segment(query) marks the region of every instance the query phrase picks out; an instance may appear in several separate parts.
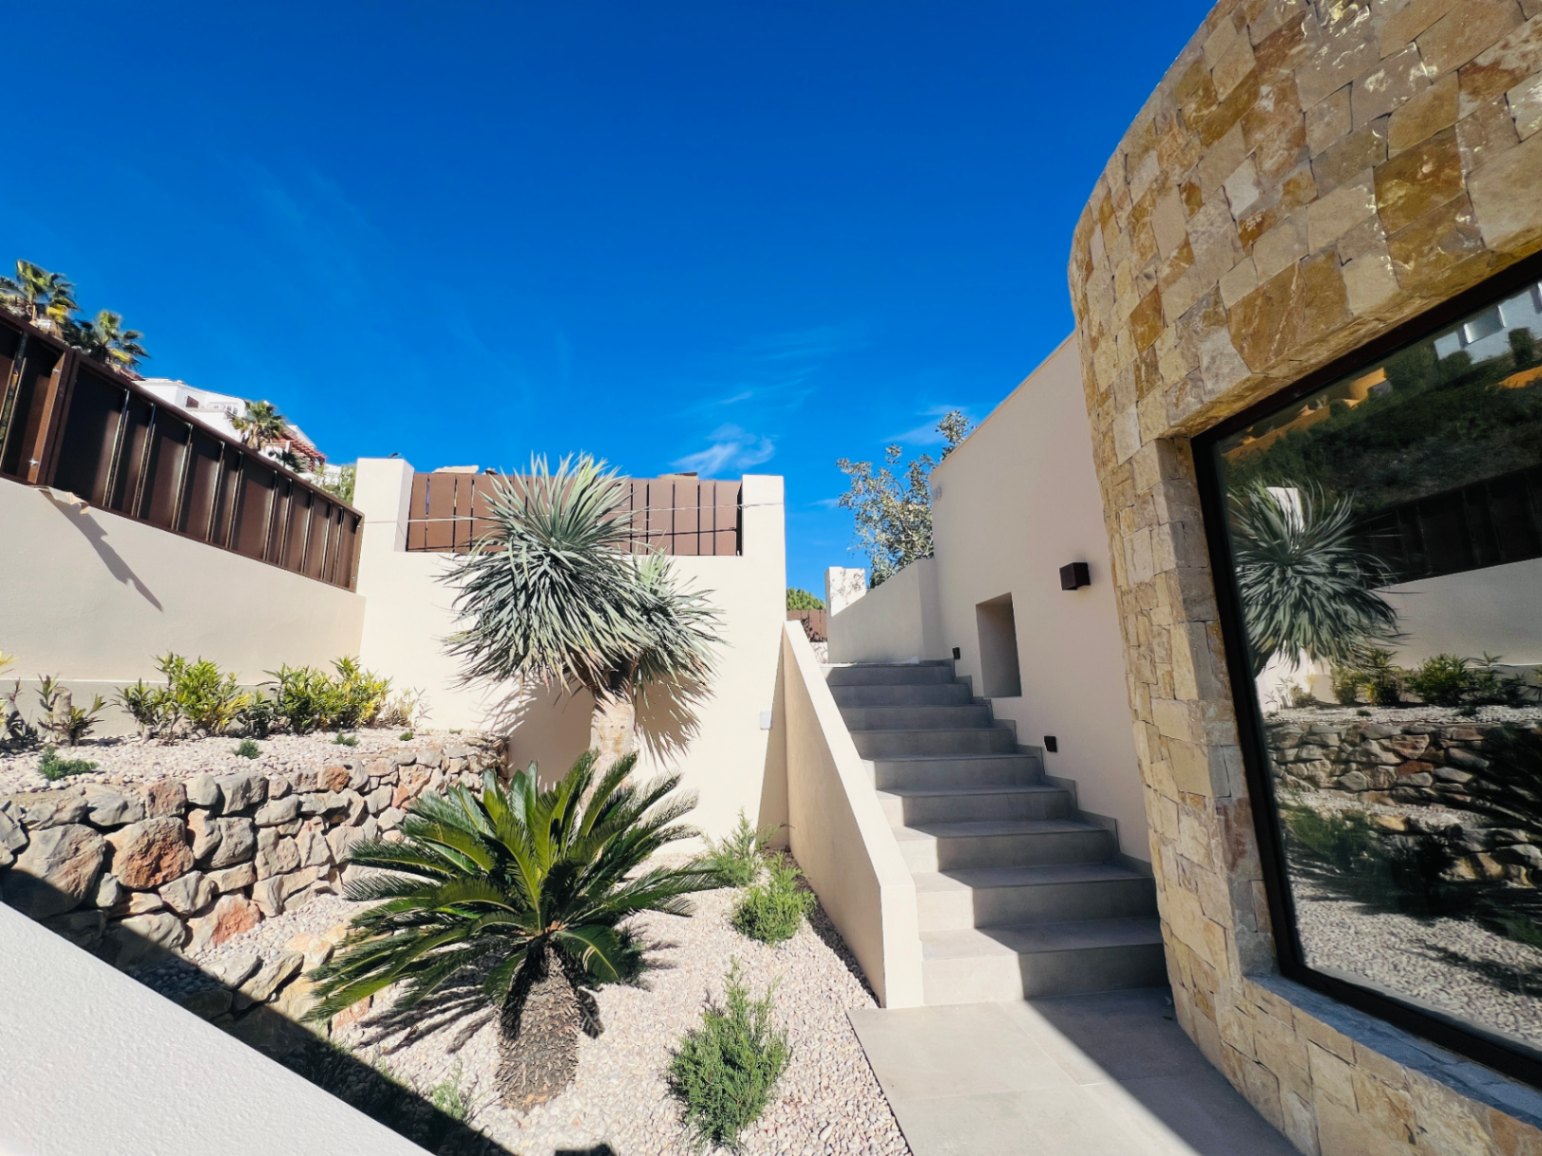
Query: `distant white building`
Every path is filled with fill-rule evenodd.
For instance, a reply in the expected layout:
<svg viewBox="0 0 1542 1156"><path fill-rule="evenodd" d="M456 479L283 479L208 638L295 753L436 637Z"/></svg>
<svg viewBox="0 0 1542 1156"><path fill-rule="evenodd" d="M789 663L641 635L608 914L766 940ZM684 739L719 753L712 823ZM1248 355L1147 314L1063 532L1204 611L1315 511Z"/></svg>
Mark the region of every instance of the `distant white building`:
<svg viewBox="0 0 1542 1156"><path fill-rule="evenodd" d="M164 378L148 378L140 381L139 385L159 400L177 407L209 429L239 441L242 437L233 419L244 414L251 403L247 399L191 386L182 381ZM262 449L264 455L277 460L286 449L292 452L307 466L304 472L326 476L328 471L325 457L297 425L286 421L286 436Z"/></svg>
<svg viewBox="0 0 1542 1156"><path fill-rule="evenodd" d="M1467 352L1475 363L1509 352L1509 332L1519 329L1529 329L1538 342L1542 344L1542 284L1532 284L1512 297L1490 306L1468 319L1461 325L1437 337L1434 344L1437 356L1445 358L1459 351Z"/></svg>

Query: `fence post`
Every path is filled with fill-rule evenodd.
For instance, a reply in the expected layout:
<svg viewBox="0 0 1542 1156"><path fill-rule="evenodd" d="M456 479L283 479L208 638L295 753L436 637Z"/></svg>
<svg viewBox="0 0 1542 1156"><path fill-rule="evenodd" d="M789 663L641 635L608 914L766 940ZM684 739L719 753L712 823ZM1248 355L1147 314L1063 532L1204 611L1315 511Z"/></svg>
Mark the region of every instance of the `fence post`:
<svg viewBox="0 0 1542 1156"><path fill-rule="evenodd" d="M58 450L69 409L70 394L73 388L78 357L72 349L65 349L55 364L42 393L39 425L32 449L28 456L26 477L29 484L43 486L52 485L57 467Z"/></svg>

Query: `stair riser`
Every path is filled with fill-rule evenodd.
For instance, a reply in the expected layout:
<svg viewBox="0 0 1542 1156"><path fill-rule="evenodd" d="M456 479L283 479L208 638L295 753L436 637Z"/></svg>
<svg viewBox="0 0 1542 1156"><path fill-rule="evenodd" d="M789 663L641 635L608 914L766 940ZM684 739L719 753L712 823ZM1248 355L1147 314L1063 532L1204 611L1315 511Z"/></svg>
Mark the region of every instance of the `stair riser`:
<svg viewBox="0 0 1542 1156"><path fill-rule="evenodd" d="M1094 829L1083 831L1047 832L1001 835L974 835L900 840L899 845L908 866L914 871L934 871L973 867L1028 866L1056 863L1091 863L1106 861L1114 851L1110 834L1106 831Z"/></svg>
<svg viewBox="0 0 1542 1156"><path fill-rule="evenodd" d="M881 707L966 705L972 701L969 687L962 683L955 682L943 684L849 686L831 686L832 693L839 707Z"/></svg>
<svg viewBox="0 0 1542 1156"><path fill-rule="evenodd" d="M1069 792L1040 790L1020 794L952 795L907 798L895 795L881 794L881 804L891 823L900 826L940 822L994 819L1042 819L1069 818L1071 813Z"/></svg>
<svg viewBox="0 0 1542 1156"><path fill-rule="evenodd" d="M862 707L841 707L841 713L848 729L852 731L892 729L930 729L953 730L971 728L986 728L992 725L990 708L983 704L940 706Z"/></svg>
<svg viewBox="0 0 1542 1156"><path fill-rule="evenodd" d="M1041 768L1036 757L1026 755L1012 758L973 760L939 758L934 760L908 762L885 762L880 759L874 759L875 782L879 790L912 788L927 789L954 787L1026 785L1041 781Z"/></svg>
<svg viewBox="0 0 1542 1156"><path fill-rule="evenodd" d="M1015 749L1015 736L1006 728L981 728L969 730L852 731L852 737L860 755L866 759L879 759L889 756L947 756L963 754L1010 753Z"/></svg>
<svg viewBox="0 0 1542 1156"><path fill-rule="evenodd" d="M945 684L955 681L951 667L946 665L928 666L910 666L874 667L855 666L851 667L834 667L827 674L827 684L832 687L843 686L868 686Z"/></svg>
<svg viewBox="0 0 1542 1156"><path fill-rule="evenodd" d="M1025 923L1106 918L1147 917L1156 913L1154 883L1148 879L1113 879L1061 883L979 888L968 891L917 891L919 925L922 931L949 931L980 927L999 927Z"/></svg>
<svg viewBox="0 0 1542 1156"><path fill-rule="evenodd" d="M1162 985L1167 981L1161 944L1152 944L1037 953L1021 956L992 956L981 958L931 959L923 960L923 997L927 1006L1015 1000L1119 990Z"/></svg>

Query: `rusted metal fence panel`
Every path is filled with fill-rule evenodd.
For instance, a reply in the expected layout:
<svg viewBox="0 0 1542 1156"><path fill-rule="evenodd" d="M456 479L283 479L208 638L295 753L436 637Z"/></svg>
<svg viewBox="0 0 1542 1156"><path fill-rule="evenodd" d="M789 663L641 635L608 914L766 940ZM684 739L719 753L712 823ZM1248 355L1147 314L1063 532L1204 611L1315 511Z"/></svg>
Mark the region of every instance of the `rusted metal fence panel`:
<svg viewBox="0 0 1542 1156"><path fill-rule="evenodd" d="M678 476L653 479L626 479L630 531L629 548L634 555L658 551L677 556L734 556L741 553L741 483L734 481L703 481L693 477ZM469 551L491 528L490 501L497 482L520 484L517 477L449 471L414 474L411 492L406 549L413 551Z"/></svg>
<svg viewBox="0 0 1542 1156"><path fill-rule="evenodd" d="M333 585L354 588L360 513L260 453L211 430L138 387L133 380L64 346L56 337L18 319L0 313L0 478L72 493L97 507Z"/></svg>
<svg viewBox="0 0 1542 1156"><path fill-rule="evenodd" d="M788 621L800 621L808 638L813 642L824 642L828 640L828 610L788 610L787 615Z"/></svg>

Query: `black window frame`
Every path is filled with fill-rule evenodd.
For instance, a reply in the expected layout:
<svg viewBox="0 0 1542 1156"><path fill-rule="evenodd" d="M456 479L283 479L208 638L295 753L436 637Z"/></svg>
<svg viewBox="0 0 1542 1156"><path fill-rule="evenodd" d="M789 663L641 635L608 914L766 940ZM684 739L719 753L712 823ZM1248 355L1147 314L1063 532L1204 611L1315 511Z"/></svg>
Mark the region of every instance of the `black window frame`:
<svg viewBox="0 0 1542 1156"><path fill-rule="evenodd" d="M1542 280L1541 251L1486 278L1476 286L1375 337L1340 358L1194 436L1190 442L1226 660L1280 973L1285 977L1532 1086L1542 1089L1542 1048L1532 1051L1460 1020L1310 968L1302 949L1287 872L1281 821L1271 779L1261 706L1251 676L1216 447L1221 441L1321 389L1366 370L1405 347L1449 331L1465 317Z"/></svg>

